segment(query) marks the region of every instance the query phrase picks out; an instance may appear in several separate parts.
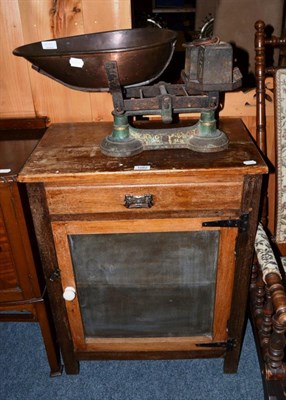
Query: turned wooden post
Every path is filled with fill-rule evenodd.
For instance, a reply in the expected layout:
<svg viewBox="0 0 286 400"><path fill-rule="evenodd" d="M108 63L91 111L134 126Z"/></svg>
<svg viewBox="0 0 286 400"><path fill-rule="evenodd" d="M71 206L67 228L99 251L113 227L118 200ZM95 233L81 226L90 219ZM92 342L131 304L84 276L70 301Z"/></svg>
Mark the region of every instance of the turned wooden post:
<svg viewBox="0 0 286 400"><path fill-rule="evenodd" d="M263 281L262 274L260 270L258 270L256 278L255 286L253 290L254 297L253 300L253 310L255 318L257 322L260 326L260 322L259 322L263 315L263 310L265 299L265 282Z"/></svg>
<svg viewBox="0 0 286 400"><path fill-rule="evenodd" d="M267 349L272 332L273 328L273 323L272 319L274 310L273 309L273 305L272 301L271 294L268 287L265 287L265 300L263 310L263 316L259 334L261 346L263 350L263 355L265 355L267 351Z"/></svg>
<svg viewBox="0 0 286 400"><path fill-rule="evenodd" d="M265 23L262 21L257 21L255 25L256 32L255 35L255 67L256 89L256 140L259 147L263 154L266 154L266 124L265 101L265 60Z"/></svg>
<svg viewBox="0 0 286 400"><path fill-rule="evenodd" d="M271 296L272 301L275 312L272 319L272 333L270 336L267 351L265 355L265 359L267 367L267 375L274 378L285 379L286 377L286 367L283 362L284 356L284 351L286 343L285 335L286 327L286 295L280 276L275 273L270 273L266 276L267 290Z"/></svg>
<svg viewBox="0 0 286 400"><path fill-rule="evenodd" d="M285 326L281 325L278 321L276 314L272 319L273 327L273 331L270 337L268 349L266 363L267 361L268 366L274 375L276 373L280 375L283 370L285 375L285 366L283 369L284 348L286 343L285 336Z"/></svg>
<svg viewBox="0 0 286 400"><path fill-rule="evenodd" d="M276 316L277 316L277 321L286 328L286 296L285 289L282 283L280 276L276 273L269 273L265 278L270 292Z"/></svg>

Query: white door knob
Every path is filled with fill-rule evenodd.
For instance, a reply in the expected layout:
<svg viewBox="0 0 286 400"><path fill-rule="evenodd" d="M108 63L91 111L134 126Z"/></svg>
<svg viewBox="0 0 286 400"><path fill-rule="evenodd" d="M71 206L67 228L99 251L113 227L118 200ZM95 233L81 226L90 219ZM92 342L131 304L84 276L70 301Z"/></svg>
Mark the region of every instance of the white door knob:
<svg viewBox="0 0 286 400"><path fill-rule="evenodd" d="M76 295L76 291L74 287L67 287L64 289L63 298L67 301L71 301L75 299Z"/></svg>

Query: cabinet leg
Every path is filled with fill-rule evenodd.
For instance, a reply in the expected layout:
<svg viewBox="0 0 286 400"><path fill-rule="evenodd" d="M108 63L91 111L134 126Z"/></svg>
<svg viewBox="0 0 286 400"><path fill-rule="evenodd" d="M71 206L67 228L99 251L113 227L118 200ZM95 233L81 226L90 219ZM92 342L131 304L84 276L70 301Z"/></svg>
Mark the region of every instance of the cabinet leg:
<svg viewBox="0 0 286 400"><path fill-rule="evenodd" d="M234 349L228 352L227 353L225 357L224 364L224 373L229 374L233 374L237 372L239 362L240 354L240 348L238 349L234 348Z"/></svg>
<svg viewBox="0 0 286 400"><path fill-rule="evenodd" d="M75 375L79 374L80 368L79 369L80 365L79 363L75 358L73 353L65 356L63 353L64 366L65 372L68 375Z"/></svg>
<svg viewBox="0 0 286 400"><path fill-rule="evenodd" d="M59 347L57 343L56 338L55 332L48 314L45 303L41 302L36 304L35 305L37 313L37 317L40 327L45 347L50 368L50 377L61 376L63 368L61 364L61 360Z"/></svg>

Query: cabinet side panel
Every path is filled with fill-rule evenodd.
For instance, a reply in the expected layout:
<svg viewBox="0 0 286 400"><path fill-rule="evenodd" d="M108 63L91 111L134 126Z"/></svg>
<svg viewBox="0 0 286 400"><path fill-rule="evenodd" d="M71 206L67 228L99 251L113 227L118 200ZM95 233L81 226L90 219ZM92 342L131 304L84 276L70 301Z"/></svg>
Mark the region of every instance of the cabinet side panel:
<svg viewBox="0 0 286 400"><path fill-rule="evenodd" d="M257 226L258 216L260 205L260 199L262 179L262 175L258 176L255 175L251 176L246 176L244 180L244 188L241 209L242 212L249 212L249 222L248 229L239 233L236 245L236 266L231 314L228 326L228 330L229 338L236 338L236 343L234 349L226 354L224 369L226 373L232 373L236 372L241 350L245 322L246 310L250 280L255 237Z"/></svg>
<svg viewBox="0 0 286 400"><path fill-rule="evenodd" d="M70 374L74 374L78 373L79 369L78 363L75 358L71 335L66 312L62 298L62 291L60 281L58 278L52 279L53 274L57 269L57 259L53 239L47 206L46 203L44 184L28 184L27 188L36 234L38 242L40 255L42 262L48 292L57 333L58 338L65 366L66 372Z"/></svg>

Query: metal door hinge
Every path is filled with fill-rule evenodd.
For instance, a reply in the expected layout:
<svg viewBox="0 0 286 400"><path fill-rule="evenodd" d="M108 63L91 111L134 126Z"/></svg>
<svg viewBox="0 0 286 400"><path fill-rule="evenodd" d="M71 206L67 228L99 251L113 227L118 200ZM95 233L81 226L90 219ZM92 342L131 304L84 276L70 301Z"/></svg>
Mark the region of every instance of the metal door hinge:
<svg viewBox="0 0 286 400"><path fill-rule="evenodd" d="M204 222L203 221L202 226L211 227L225 227L229 228L236 227L240 229L242 231L246 231L248 228L249 215L248 213L244 213L237 219L220 220L214 221L210 221Z"/></svg>
<svg viewBox="0 0 286 400"><path fill-rule="evenodd" d="M225 342L217 342L199 343L195 345L198 347L216 347L214 348L221 347L226 348L226 351L231 351L236 345L236 339L232 338L230 339L229 339Z"/></svg>
<svg viewBox="0 0 286 400"><path fill-rule="evenodd" d="M55 268L57 269L54 269L49 278L50 281L53 282L60 277L60 272L59 268Z"/></svg>

